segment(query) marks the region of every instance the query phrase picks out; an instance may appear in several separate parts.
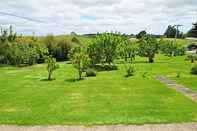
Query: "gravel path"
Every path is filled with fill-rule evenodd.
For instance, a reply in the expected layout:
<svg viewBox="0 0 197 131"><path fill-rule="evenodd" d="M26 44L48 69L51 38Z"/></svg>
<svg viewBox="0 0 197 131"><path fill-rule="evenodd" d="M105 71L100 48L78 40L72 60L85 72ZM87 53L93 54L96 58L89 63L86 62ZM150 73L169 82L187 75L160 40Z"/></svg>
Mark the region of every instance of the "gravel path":
<svg viewBox="0 0 197 131"><path fill-rule="evenodd" d="M188 123L186 124L168 124L150 125L143 125L139 126L133 125L125 126L127 125L107 126L97 126L93 127L75 126L28 126L30 127L26 126L0 126L0 131L197 131L197 123Z"/></svg>
<svg viewBox="0 0 197 131"><path fill-rule="evenodd" d="M165 84L170 88L174 89L179 92L185 95L186 96L190 97L193 101L197 102L197 93L192 91L192 90L184 86L177 84L171 80L163 76L157 76L156 79Z"/></svg>

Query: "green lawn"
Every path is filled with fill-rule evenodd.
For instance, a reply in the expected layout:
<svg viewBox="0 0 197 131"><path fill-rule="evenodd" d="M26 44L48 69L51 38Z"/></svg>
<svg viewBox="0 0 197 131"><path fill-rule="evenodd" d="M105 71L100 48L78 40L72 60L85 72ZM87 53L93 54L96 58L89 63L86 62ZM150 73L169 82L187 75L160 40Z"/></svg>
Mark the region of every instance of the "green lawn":
<svg viewBox="0 0 197 131"><path fill-rule="evenodd" d="M103 72L98 73L97 77L87 78L81 81L74 81L77 74L71 64L60 63L60 68L55 72L54 77L57 79L53 81L44 81L47 76L46 68L45 64L22 68L10 67L0 67L0 124L38 125L45 125L56 124L67 125L72 124L76 125L113 124L133 124L156 123L169 123L192 122L197 122L197 104L181 94L167 87L153 78L158 74L164 75L178 82L187 86L195 91L197 90L197 77L189 74L191 63L184 61L184 57L171 58L163 56L157 56L156 63L152 64L144 63L146 62L144 58L137 58L135 65L136 75L129 78L125 78L124 64L122 66L121 61L117 61L119 68L117 71ZM176 73L181 71L181 76L178 80L176 77ZM146 72L148 73L147 77L143 79L142 74Z"/></svg>

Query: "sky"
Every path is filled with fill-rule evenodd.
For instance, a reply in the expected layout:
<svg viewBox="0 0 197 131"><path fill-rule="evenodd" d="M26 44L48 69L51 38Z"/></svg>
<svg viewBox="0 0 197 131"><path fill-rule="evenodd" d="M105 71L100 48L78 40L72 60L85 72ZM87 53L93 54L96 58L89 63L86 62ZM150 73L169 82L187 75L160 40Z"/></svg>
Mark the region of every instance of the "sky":
<svg viewBox="0 0 197 131"><path fill-rule="evenodd" d="M135 34L142 30L146 30L148 33L157 34L163 34L166 29L168 25L180 24L184 26L180 28L181 31L186 32L191 28L193 23L197 20L197 0L0 0L0 26L5 28L12 25L16 32L20 34L31 35L33 32L37 35L41 35L52 34L56 35L63 34L68 34L73 31L79 34L116 31L123 33L131 34Z"/></svg>

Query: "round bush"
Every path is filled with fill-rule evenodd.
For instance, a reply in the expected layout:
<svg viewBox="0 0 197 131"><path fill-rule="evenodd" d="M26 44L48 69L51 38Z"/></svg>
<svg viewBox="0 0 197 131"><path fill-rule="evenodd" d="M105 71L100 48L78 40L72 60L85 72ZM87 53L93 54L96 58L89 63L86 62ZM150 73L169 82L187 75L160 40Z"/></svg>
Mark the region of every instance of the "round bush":
<svg viewBox="0 0 197 131"><path fill-rule="evenodd" d="M89 77L95 77L96 75L96 71L95 71L92 69L87 69L86 72L86 76Z"/></svg>
<svg viewBox="0 0 197 131"><path fill-rule="evenodd" d="M197 64L193 66L191 70L191 74L197 75Z"/></svg>

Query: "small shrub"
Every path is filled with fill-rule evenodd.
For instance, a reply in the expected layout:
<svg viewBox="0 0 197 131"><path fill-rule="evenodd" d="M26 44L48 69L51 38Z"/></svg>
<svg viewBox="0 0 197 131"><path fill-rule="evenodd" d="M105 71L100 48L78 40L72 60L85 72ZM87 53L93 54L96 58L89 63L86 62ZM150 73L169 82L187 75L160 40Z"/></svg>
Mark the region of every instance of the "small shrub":
<svg viewBox="0 0 197 131"><path fill-rule="evenodd" d="M191 54L187 55L187 56L185 60L190 60L192 64L193 63L197 60L197 54Z"/></svg>
<svg viewBox="0 0 197 131"><path fill-rule="evenodd" d="M181 72L177 72L176 77L179 78L181 77Z"/></svg>
<svg viewBox="0 0 197 131"><path fill-rule="evenodd" d="M146 78L148 74L148 72L144 72L142 75L143 78Z"/></svg>
<svg viewBox="0 0 197 131"><path fill-rule="evenodd" d="M95 77L96 75L96 71L95 71L92 69L88 69L84 72L86 72L86 76L89 77Z"/></svg>
<svg viewBox="0 0 197 131"><path fill-rule="evenodd" d="M134 75L134 67L130 65L126 68L126 75L124 76L129 77Z"/></svg>
<svg viewBox="0 0 197 131"><path fill-rule="evenodd" d="M94 66L90 66L90 67L95 69L97 71L109 71L118 70L118 67L115 65L92 65Z"/></svg>
<svg viewBox="0 0 197 131"><path fill-rule="evenodd" d="M193 66L191 70L191 74L197 75L197 64Z"/></svg>

